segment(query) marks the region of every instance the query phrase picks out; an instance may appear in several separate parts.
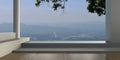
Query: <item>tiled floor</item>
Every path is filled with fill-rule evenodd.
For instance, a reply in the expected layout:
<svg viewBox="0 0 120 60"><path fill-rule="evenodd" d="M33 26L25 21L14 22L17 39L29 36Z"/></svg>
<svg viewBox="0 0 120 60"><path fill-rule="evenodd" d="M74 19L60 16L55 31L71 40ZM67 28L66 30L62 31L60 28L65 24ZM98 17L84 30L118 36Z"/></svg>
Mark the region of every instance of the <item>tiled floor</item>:
<svg viewBox="0 0 120 60"><path fill-rule="evenodd" d="M105 60L105 54L87 54L83 53L85 54L77 53L12 53L0 59L1 60Z"/></svg>

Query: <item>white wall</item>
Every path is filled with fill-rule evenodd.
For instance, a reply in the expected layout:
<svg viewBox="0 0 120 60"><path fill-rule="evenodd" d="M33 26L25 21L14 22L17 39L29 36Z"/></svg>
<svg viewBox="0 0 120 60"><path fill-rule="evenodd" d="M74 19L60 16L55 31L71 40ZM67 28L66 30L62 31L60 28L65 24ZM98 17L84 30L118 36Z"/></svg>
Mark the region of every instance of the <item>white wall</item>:
<svg viewBox="0 0 120 60"><path fill-rule="evenodd" d="M110 42L120 42L120 0L107 0L107 9L108 7L107 12L108 14L107 15L107 19L106 17L107 21L107 32L108 36L107 34L108 40L110 40ZM109 5L110 6L108 6L108 5Z"/></svg>
<svg viewBox="0 0 120 60"><path fill-rule="evenodd" d="M16 39L16 33L12 32L4 32L0 33L0 42L3 41L14 39Z"/></svg>
<svg viewBox="0 0 120 60"><path fill-rule="evenodd" d="M20 48L21 44L29 41L29 38L21 38L19 39L13 40L4 42L0 42L0 58L7 55L12 52L12 51L17 49Z"/></svg>

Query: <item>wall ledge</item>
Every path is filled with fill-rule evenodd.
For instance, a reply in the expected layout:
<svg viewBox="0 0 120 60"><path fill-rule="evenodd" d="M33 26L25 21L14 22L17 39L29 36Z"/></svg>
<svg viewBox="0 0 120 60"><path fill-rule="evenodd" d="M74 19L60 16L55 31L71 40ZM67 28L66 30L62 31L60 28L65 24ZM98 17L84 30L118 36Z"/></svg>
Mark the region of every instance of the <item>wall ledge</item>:
<svg viewBox="0 0 120 60"><path fill-rule="evenodd" d="M25 38L16 39L3 41L0 42L0 49L1 47L0 52L0 58L7 55L12 52L12 51L17 49L21 47L21 44L29 41L29 40L28 36L27 38L23 37Z"/></svg>

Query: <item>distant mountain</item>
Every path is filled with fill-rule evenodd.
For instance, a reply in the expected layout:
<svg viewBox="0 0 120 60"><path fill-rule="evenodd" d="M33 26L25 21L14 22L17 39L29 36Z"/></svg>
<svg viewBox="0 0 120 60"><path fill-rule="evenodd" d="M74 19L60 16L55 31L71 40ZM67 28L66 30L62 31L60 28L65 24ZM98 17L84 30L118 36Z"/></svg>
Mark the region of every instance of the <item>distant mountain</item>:
<svg viewBox="0 0 120 60"><path fill-rule="evenodd" d="M2 23L4 24L0 24L0 32L9 32L13 31L13 24L11 23Z"/></svg>
<svg viewBox="0 0 120 60"><path fill-rule="evenodd" d="M104 40L105 38L105 28L104 24L75 24L67 25L55 26L57 25L53 26L37 25L28 25L21 23L21 36L24 36L31 37L31 40ZM13 24L11 23L2 23L4 24L0 24L0 32L9 32L13 31Z"/></svg>

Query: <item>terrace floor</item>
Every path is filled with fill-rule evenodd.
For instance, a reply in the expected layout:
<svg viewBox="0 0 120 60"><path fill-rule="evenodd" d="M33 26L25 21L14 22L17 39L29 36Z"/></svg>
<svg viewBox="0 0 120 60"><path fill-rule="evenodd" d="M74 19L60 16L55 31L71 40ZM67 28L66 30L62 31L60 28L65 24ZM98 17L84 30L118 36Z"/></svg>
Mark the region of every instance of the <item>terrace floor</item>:
<svg viewBox="0 0 120 60"><path fill-rule="evenodd" d="M74 53L76 54L72 53L13 53L9 54L9 55L2 58L0 60L89 60L87 59L91 60L90 56L97 55L95 54L82 54L84 55L80 54L78 54ZM100 60L105 60L104 57L105 57L104 54L100 54L101 57L100 58L99 56ZM88 57L88 55L89 55L89 56ZM86 58L87 57L89 58Z"/></svg>
<svg viewBox="0 0 120 60"><path fill-rule="evenodd" d="M0 58L0 60L120 60L120 54L116 53L112 53L102 54L92 54L86 53L88 54L74 53L12 53L2 58Z"/></svg>

